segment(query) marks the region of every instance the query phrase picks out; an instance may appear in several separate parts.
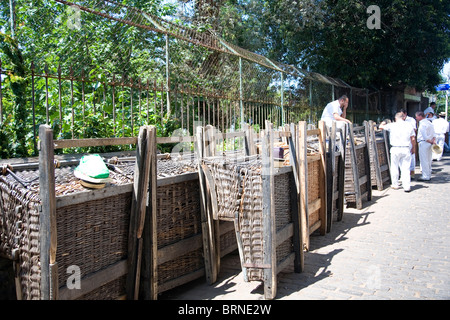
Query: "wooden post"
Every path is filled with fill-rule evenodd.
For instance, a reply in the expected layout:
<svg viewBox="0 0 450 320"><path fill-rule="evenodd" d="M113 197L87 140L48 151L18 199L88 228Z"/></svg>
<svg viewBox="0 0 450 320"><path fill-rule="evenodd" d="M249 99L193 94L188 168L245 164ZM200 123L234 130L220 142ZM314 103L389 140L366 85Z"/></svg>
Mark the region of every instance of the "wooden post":
<svg viewBox="0 0 450 320"><path fill-rule="evenodd" d="M309 249L309 223L308 200L308 185L307 150L307 127L305 121L300 121L298 125L298 156L299 170L300 192L301 223L301 227L304 245L307 250Z"/></svg>
<svg viewBox="0 0 450 320"><path fill-rule="evenodd" d="M206 213L212 238L210 239L211 243L212 267L214 278L216 278L219 272L220 268L220 232L219 221L216 210L212 210L211 195L215 190L208 188L209 184L207 183L205 184L206 198ZM207 124L204 137L204 153L203 153L205 157L211 157L215 156L216 152L216 146L215 127Z"/></svg>
<svg viewBox="0 0 450 320"><path fill-rule="evenodd" d="M390 141L389 134L387 130L381 130L383 131L383 135L385 142L385 149L387 161L388 166L389 170L389 178L390 176ZM418 154L417 149L418 151L417 139L415 139L416 146L415 147L416 152L414 155L414 157Z"/></svg>
<svg viewBox="0 0 450 320"><path fill-rule="evenodd" d="M364 155L364 160L366 176L367 201L371 201L372 194L371 173L370 158L369 149L370 145L369 141L369 137L368 122L364 120L364 130L366 143ZM381 169L378 166L377 170Z"/></svg>
<svg viewBox="0 0 450 320"><path fill-rule="evenodd" d="M340 155L338 159L338 197L337 202L338 212L337 221L341 221L343 217L344 206L345 190L345 159L346 155L347 137L347 124L345 124L343 129L338 130L340 137L340 145L339 147L340 151Z"/></svg>
<svg viewBox="0 0 450 320"><path fill-rule="evenodd" d="M276 276L277 272L276 249L276 231L275 218L274 187L274 182L273 131L272 124L267 122L266 123L266 129L263 135L262 148L262 188L263 210L263 243L264 249L263 264L272 266L270 268L264 269L264 295L266 299L274 299L276 295L277 289Z"/></svg>
<svg viewBox="0 0 450 320"><path fill-rule="evenodd" d="M212 237L209 220L207 214L206 182L201 164L201 160L204 155L204 150L202 145L204 137L204 131L203 127L199 126L196 131L196 149L197 157L199 161L198 172L200 188L200 199L201 215L202 237L203 242L204 258L206 279L208 284L212 284L217 281L215 271L213 265L214 257L211 252L213 248L211 241L212 241Z"/></svg>
<svg viewBox="0 0 450 320"><path fill-rule="evenodd" d="M335 194L337 174L336 173L336 122L333 120L331 129L329 133L328 153L328 160L327 164L328 172L327 179L328 183L327 194L327 232L331 231L333 216L336 207L334 194Z"/></svg>
<svg viewBox="0 0 450 320"><path fill-rule="evenodd" d="M41 299L46 300L56 300L58 297L58 279L56 257L57 242L56 209L55 180L54 154L53 139L53 130L47 125L41 125L39 128L40 148L39 157L39 169L40 196L42 204L40 208L40 254L41 276Z"/></svg>
<svg viewBox="0 0 450 320"><path fill-rule="evenodd" d="M327 192L326 159L326 127L324 121L319 121L319 128L320 132L319 141L319 149L321 157L319 175L319 196L321 200L321 206L319 212L319 219L321 220L320 233L321 235L325 235L327 231Z"/></svg>
<svg viewBox="0 0 450 320"><path fill-rule="evenodd" d="M366 130L368 130L368 136L369 138L368 143L371 142L372 150L372 160L374 164L375 173L377 188L379 191L383 190L383 184L381 171L380 164L378 156L378 150L375 132L373 126L373 121L371 120L367 123Z"/></svg>
<svg viewBox="0 0 450 320"><path fill-rule="evenodd" d="M150 158L149 170L148 201L147 211L145 215L144 227L142 236L143 240L143 275L144 299L148 300L149 299L156 300L158 293L158 275L157 268L158 264L157 227L157 202L156 198L157 190L157 174L156 127L151 126L147 134L150 141L149 146L148 154Z"/></svg>
<svg viewBox="0 0 450 320"><path fill-rule="evenodd" d="M134 177L133 193L130 216L128 251L128 270L126 290L128 299L138 299L141 258L143 244L142 233L143 233L148 193L150 170L150 165L151 157L149 153L151 149L150 132L149 127L141 127L139 132L138 141L136 149L136 163Z"/></svg>
<svg viewBox="0 0 450 320"><path fill-rule="evenodd" d="M303 250L304 246L302 234L302 223L300 203L300 181L298 165L298 154L296 146L297 136L296 131L296 127L293 123L290 126L291 135L288 139L290 158L290 163L292 167L294 179L295 193L291 192L292 213L293 217L294 229L294 235L293 242L295 255L294 266L294 271L299 273L304 271L304 252Z"/></svg>

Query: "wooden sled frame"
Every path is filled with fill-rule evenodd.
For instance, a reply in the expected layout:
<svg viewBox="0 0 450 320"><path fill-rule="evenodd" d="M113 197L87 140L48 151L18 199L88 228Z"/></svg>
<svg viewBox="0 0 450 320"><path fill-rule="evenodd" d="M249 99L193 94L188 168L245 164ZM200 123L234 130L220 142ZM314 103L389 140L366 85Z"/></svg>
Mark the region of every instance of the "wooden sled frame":
<svg viewBox="0 0 450 320"><path fill-rule="evenodd" d="M266 123L268 129L262 132L262 146L261 150L263 162L262 171L263 218L265 251L262 269L264 273L264 295L266 299L274 299L276 295L277 273L293 262L295 272L301 272L304 267L303 239L301 235L301 213L299 209L300 193L297 156L294 140L295 136L288 131L280 132L273 131L272 124ZM277 232L275 228L274 185L274 159L273 155L274 137L282 137L288 141L292 168L294 175L294 187L297 192L290 195L292 218L292 222ZM217 276L220 269L220 247L217 240L218 228L218 219L217 211L214 207L215 196L213 191L215 187L207 167L199 165L199 177L201 181L203 210L202 216L205 222L203 229L204 233L205 265L208 283L212 284L217 281ZM199 128L197 132L198 149L201 157L214 155L215 149L214 145L215 139L212 135L212 127L205 129ZM278 264L276 258L276 249L278 245L292 236L295 251ZM253 142L253 133L251 128L242 133L233 133L233 136L245 137L245 155L255 154L256 149ZM239 226L237 217L233 220L237 236L241 262L243 261L242 244L239 240ZM247 280L247 267L258 268L260 266L242 264L244 279ZM207 141L211 143L202 146L200 141ZM290 126L294 132L294 125Z"/></svg>
<svg viewBox="0 0 450 320"><path fill-rule="evenodd" d="M380 163L379 152L380 152L378 144L379 144L380 140L377 141L377 138L375 132L374 123L371 119L370 121L365 121L366 130L369 134L369 142L371 145L369 149L370 153L370 159L372 174L372 186L376 187L378 191L382 191L385 187L385 184L390 182L389 149L389 146L387 138L387 131L385 130L382 131L383 135L383 139L381 141L383 145L382 147L386 157L386 163L382 165ZM387 175L383 178L383 173L387 171Z"/></svg>
<svg viewBox="0 0 450 320"><path fill-rule="evenodd" d="M349 150L349 159L346 158L346 162L350 163L351 173L350 175L353 182L350 189L346 187L346 192L354 193L355 197L355 203L357 209L362 209L363 205L363 198L366 197L367 201L371 201L372 193L371 183L370 166L369 147L367 141L369 141L369 134L367 129L366 131L366 126L354 126L353 124L349 124L349 148L346 149ZM363 148L363 152L364 162L363 160L364 173L361 177L359 175L357 158L356 149ZM364 137L365 141L356 147L355 143L355 132L359 132L364 130ZM362 185L366 185L366 190L363 194L361 187Z"/></svg>
<svg viewBox="0 0 450 320"><path fill-rule="evenodd" d="M104 284L127 274L130 266L126 259L81 279L81 290L71 290L64 286L60 287L58 283L58 264L56 260L57 240L57 219L56 212L58 208L101 198L106 194L113 195L119 193L130 192L130 185L126 185L115 188L94 190L74 199L70 196L56 197L55 192L54 150L65 148L115 145L138 144L139 139L135 137L123 138L90 139L68 140L53 140L53 130L47 125L41 125L39 129L40 144L39 161L39 177L41 206L40 223L40 256L41 278L41 299L45 300L68 299L75 299L99 287ZM137 198L133 196L134 210L138 210Z"/></svg>
<svg viewBox="0 0 450 320"><path fill-rule="evenodd" d="M327 228L327 186L326 163L326 129L324 121L319 121L319 129L307 130L307 125L305 121L300 121L298 125L298 141L299 157L298 157L300 184L300 200L302 216L302 221L306 221L302 225L302 232L303 242L306 250L310 249L310 235L315 231L319 229L321 235L325 235ZM319 198L315 199L309 199L308 194L308 168L315 162L319 162ZM319 140L319 155L307 156L307 137L317 135ZM318 220L314 222L311 221L311 213L319 209Z"/></svg>
<svg viewBox="0 0 450 320"><path fill-rule="evenodd" d="M333 120L332 127L327 130L329 139L328 143L327 164L327 232L330 232L332 227L333 217L336 216L336 221L341 221L343 217L344 205L344 186L345 164L346 145L347 137L347 125L342 129L336 128L336 123Z"/></svg>

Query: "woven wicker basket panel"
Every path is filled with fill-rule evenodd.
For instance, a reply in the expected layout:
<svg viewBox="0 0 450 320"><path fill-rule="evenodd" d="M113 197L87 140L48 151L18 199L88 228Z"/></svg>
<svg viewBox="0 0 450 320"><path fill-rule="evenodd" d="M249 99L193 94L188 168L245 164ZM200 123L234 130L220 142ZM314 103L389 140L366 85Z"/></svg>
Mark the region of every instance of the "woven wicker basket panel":
<svg viewBox="0 0 450 320"><path fill-rule="evenodd" d="M346 194L345 197L348 203L356 203L355 186L354 177L353 179L352 163L350 151L350 147L348 147L346 152L345 169L345 185L344 190ZM357 147L355 151L356 155L358 175L360 178L366 175L371 178L371 173L366 173L366 164L364 158L364 154L366 151L367 146L362 147ZM360 186L360 192L362 196L367 191L367 186L365 183ZM367 198L367 194L363 199L363 200Z"/></svg>
<svg viewBox="0 0 450 320"><path fill-rule="evenodd" d="M39 263L40 253L39 230L39 213L38 206L40 201L34 192L25 189L15 181L6 176L0 176L0 253L11 258L12 249L19 249L20 279L22 294L22 298L27 300L40 299L40 272ZM23 208L16 214L15 208L20 205Z"/></svg>
<svg viewBox="0 0 450 320"><path fill-rule="evenodd" d="M362 147L364 148L360 148L356 149L356 154L358 171L359 177L362 177L366 175L366 170L364 158L364 154L366 147Z"/></svg>
<svg viewBox="0 0 450 320"><path fill-rule="evenodd" d="M335 167L334 174L336 177L336 182L334 185L334 189L332 189L331 195L333 195L337 192L339 191L339 182L338 184L339 177L338 179L339 172L339 168L338 164L340 159L340 156L339 155L335 157ZM337 208L338 204L338 199L334 199L336 200L331 200L334 202L332 204L334 208Z"/></svg>
<svg viewBox="0 0 450 320"><path fill-rule="evenodd" d="M386 148L384 140L380 141L377 141L378 160L380 166L387 165L388 162L387 161Z"/></svg>
<svg viewBox="0 0 450 320"><path fill-rule="evenodd" d="M158 249L162 248L201 233L201 221L199 183L198 179L157 187L157 237ZM203 248L196 249L186 248L185 253L177 257L158 266L158 284L161 285L169 281L196 271L204 267Z"/></svg>
<svg viewBox="0 0 450 320"><path fill-rule="evenodd" d="M308 163L308 202L310 203L319 198L320 192L320 176L319 172L320 166L320 160L319 160ZM313 212L309 212L309 225L311 226L319 220L319 209Z"/></svg>
<svg viewBox="0 0 450 320"><path fill-rule="evenodd" d="M278 245L276 250L277 264L281 263L284 260L292 253L294 249L293 246L293 240L294 239L290 238L288 239L279 245Z"/></svg>
<svg viewBox="0 0 450 320"><path fill-rule="evenodd" d="M274 192L275 209L276 231L280 230L288 224L292 222L292 216L290 199L291 185L292 172L291 172L279 175L276 175L274 179L274 184L275 194Z"/></svg>
<svg viewBox="0 0 450 320"><path fill-rule="evenodd" d="M310 162L308 164L308 201L311 202L319 198L319 193L320 181L319 176L320 160L316 161Z"/></svg>
<svg viewBox="0 0 450 320"><path fill-rule="evenodd" d="M173 260L164 263L158 266L158 284L161 285L169 281L177 278L191 273L200 269L204 267L203 251L202 247L193 251L188 251L184 254Z"/></svg>
<svg viewBox="0 0 450 320"><path fill-rule="evenodd" d="M240 231L243 247L244 263L250 263L262 265L264 261L263 258L263 252L264 248L263 243L262 189L262 180L260 174L249 170L246 177L244 186L243 205L239 218ZM247 270L249 279L250 281L263 280L263 269L249 268Z"/></svg>
<svg viewBox="0 0 450 320"><path fill-rule="evenodd" d="M197 179L168 185L157 188L157 234L158 248L161 248L192 236L201 233L200 199L199 186L199 181Z"/></svg>
<svg viewBox="0 0 450 320"><path fill-rule="evenodd" d="M67 277L67 266L76 265L80 267L83 276L101 269L125 257L127 248L128 220L130 207L131 193L57 209L57 245L58 279L60 286L65 285ZM38 207L40 203L39 192L39 180L35 180L25 188L9 175L0 177L1 201L1 235L0 250L5 251L5 255L10 255L12 249L20 249L20 277L22 293L22 299L40 299L40 269L39 214ZM55 192L57 196L79 193L86 190L72 173L75 166L66 166L55 169ZM39 177L39 169L15 172L19 177L25 180L31 180ZM114 179L114 184L119 185L129 183L131 179L124 175L110 171L110 177ZM22 205L19 217L15 213L16 205ZM21 226L14 231L10 226Z"/></svg>
<svg viewBox="0 0 450 320"><path fill-rule="evenodd" d="M218 215L219 219L234 219L236 216L242 194L242 176L241 167L232 165L226 166L219 163L216 163L208 165L214 178L216 197L217 197L218 211L219 209Z"/></svg>
<svg viewBox="0 0 450 320"><path fill-rule="evenodd" d="M276 175L274 179L274 186L275 192L274 196L275 204L275 216L276 230L278 231L282 229L293 221L292 218L291 193L292 192L291 187L292 186L294 177L292 172L290 172L280 175ZM276 251L277 260L277 264L284 260L288 256L293 252L293 239L289 238L281 244L277 246Z"/></svg>
<svg viewBox="0 0 450 320"><path fill-rule="evenodd" d="M122 296L126 295L126 275L123 276L108 283L100 287L99 287L85 295L84 295L76 300L115 300L122 297Z"/></svg>
<svg viewBox="0 0 450 320"><path fill-rule="evenodd" d="M220 248L221 252L227 252L231 250L233 250L237 248L237 243L236 234L234 228L233 229L225 233L220 236ZM231 223L233 222L229 222L221 221L221 223Z"/></svg>
<svg viewBox="0 0 450 320"><path fill-rule="evenodd" d="M98 271L127 257L128 243L129 221L132 194L129 192L115 196L64 207L57 210L57 241L58 245L56 259L58 266L59 285L65 285L68 276L66 271L69 266L74 265L80 267L82 277L91 273Z"/></svg>

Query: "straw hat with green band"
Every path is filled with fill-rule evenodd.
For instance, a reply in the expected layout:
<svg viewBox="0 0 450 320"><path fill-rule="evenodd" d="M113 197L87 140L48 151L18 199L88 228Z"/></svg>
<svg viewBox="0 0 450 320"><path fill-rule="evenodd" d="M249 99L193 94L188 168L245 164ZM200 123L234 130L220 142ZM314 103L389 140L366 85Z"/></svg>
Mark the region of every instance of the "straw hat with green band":
<svg viewBox="0 0 450 320"><path fill-rule="evenodd" d="M74 173L75 176L80 179L92 183L105 183L113 181L109 176L109 170L101 157L97 153L92 155L86 155L81 158L79 165L75 168Z"/></svg>

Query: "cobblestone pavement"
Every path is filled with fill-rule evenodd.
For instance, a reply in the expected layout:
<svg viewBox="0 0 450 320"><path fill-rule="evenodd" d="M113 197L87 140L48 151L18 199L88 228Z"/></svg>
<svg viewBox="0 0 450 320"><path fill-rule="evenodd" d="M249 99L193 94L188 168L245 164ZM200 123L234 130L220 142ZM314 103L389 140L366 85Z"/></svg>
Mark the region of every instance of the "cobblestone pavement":
<svg viewBox="0 0 450 320"><path fill-rule="evenodd" d="M339 299L374 300L397 299L405 300L420 299L445 300L450 298L450 267L449 262L450 226L449 222L450 208L450 155L446 154L440 162L433 161L433 174L431 182L412 181L412 191L408 193L388 188L382 191L373 190L372 201L366 203L362 210L345 208L343 221L338 222L334 221L331 232L323 236L313 234L311 240L311 250L305 253L305 270L301 274L288 269L278 275L277 299ZM203 278L163 294L160 299L174 299L207 300L211 299L252 300L263 299L263 286L261 282L244 282L240 269L239 256L235 253L223 258L221 271L217 283L208 286ZM416 178L420 176L420 169L416 167Z"/></svg>

